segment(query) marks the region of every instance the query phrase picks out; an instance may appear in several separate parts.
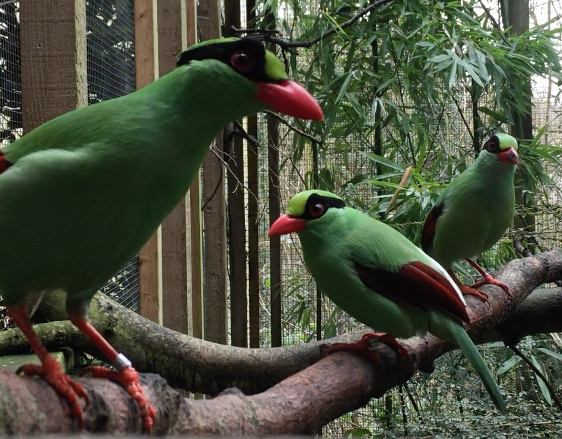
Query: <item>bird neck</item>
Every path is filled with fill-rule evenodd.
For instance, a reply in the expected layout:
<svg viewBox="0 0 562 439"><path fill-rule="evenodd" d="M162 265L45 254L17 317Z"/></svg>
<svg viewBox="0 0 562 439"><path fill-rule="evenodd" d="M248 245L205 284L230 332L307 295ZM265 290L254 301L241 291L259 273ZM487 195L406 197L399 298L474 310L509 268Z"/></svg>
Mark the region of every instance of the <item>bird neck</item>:
<svg viewBox="0 0 562 439"><path fill-rule="evenodd" d="M506 163L499 161L495 155L483 150L479 155L473 166L478 169L480 178L487 178L487 177L496 181L503 178L512 180L516 170L516 165Z"/></svg>

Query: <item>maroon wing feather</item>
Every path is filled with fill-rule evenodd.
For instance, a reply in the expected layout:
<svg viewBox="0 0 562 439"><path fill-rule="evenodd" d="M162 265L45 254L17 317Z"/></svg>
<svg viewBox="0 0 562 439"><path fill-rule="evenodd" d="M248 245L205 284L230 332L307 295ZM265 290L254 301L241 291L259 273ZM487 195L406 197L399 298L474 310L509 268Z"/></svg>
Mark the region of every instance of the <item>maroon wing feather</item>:
<svg viewBox="0 0 562 439"><path fill-rule="evenodd" d="M421 239L422 248L426 253L432 244L434 239L437 220L443 211L443 204L441 204L433 207L426 219L423 227Z"/></svg>
<svg viewBox="0 0 562 439"><path fill-rule="evenodd" d="M364 285L380 295L405 307L421 310L437 309L459 320L466 322L470 321L465 306L456 291L446 278L434 269L419 261L405 264L399 272L392 272L379 268L366 266L359 263L354 264L357 273Z"/></svg>
<svg viewBox="0 0 562 439"><path fill-rule="evenodd" d="M0 150L0 174L1 174L9 168L9 167L13 164L8 161L7 160L2 152Z"/></svg>

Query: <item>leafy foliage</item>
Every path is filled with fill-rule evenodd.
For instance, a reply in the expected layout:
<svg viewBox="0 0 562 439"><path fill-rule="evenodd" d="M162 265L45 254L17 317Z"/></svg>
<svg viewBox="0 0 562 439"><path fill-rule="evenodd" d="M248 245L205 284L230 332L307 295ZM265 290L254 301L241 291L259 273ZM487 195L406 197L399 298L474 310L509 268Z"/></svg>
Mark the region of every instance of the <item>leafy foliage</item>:
<svg viewBox="0 0 562 439"><path fill-rule="evenodd" d="M423 221L445 185L472 163L490 133L511 131L519 139L521 166L516 183L522 194L517 216L548 215L548 221L560 221L558 174L551 171L561 167L561 148L546 141L550 126L538 127L532 139L522 139L519 117L529 111L529 78L546 78L562 82L559 44L562 30L542 24L516 36L498 26L504 20L478 0L438 2L426 0L400 0L380 7L359 19L354 25L343 28L342 24L368 5L367 1L332 0L269 2L273 10L285 12L277 20L287 39L305 42L332 28L337 31L306 50L286 54L290 74L306 84L307 88L322 101L325 121L306 124L295 122L323 141L312 161L316 163L304 180L307 188L316 186L342 194L350 205L366 211L398 229L414 242L419 243ZM357 422L358 413L346 415L343 430L329 430L333 433L360 436L394 437L398 435L426 436L440 433L447 437L492 437L527 434L544 434L560 428L543 384L532 373L522 376L526 366L505 349L487 349L488 361L496 365L513 413L506 418L488 417L481 422L489 405L480 383L467 369L468 364L456 354L442 359L435 375L415 377L410 396L395 390L390 401L370 403L370 420ZM490 271L519 256L514 250L513 241L559 244L562 235L547 238L540 223L536 229L523 227L510 229L503 240L478 260ZM295 318L304 329L314 322L313 283L294 272L284 294L296 300L292 313L285 314L288 327ZM525 350L556 384L560 380L559 365L553 366L560 349L548 336L532 341ZM324 300L324 335L350 330L358 324L340 310ZM293 166L311 159L308 140L295 137L292 152ZM475 272L462 264L458 268L468 282ZM534 397L528 398L529 391L521 389L520 382L528 383ZM410 173L404 188L400 183L405 171Z"/></svg>

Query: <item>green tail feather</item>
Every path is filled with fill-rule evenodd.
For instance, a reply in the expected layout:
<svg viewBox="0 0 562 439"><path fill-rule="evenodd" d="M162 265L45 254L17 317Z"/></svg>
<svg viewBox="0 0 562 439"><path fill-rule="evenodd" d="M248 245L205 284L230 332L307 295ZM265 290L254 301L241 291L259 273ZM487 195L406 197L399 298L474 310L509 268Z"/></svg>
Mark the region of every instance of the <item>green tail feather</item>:
<svg viewBox="0 0 562 439"><path fill-rule="evenodd" d="M495 380L476 347L466 332L461 326L449 319L446 319L450 322L449 326L449 332L462 351L474 368L483 383L496 407L502 414L506 414L506 406L502 396Z"/></svg>

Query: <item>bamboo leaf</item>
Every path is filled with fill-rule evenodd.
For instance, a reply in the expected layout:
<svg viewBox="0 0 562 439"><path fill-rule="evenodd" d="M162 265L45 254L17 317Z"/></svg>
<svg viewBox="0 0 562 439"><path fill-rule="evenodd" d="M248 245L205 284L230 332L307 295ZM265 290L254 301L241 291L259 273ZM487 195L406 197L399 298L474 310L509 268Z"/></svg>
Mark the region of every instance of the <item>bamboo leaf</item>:
<svg viewBox="0 0 562 439"><path fill-rule="evenodd" d="M376 154L362 151L360 153L369 159L375 162L398 170L402 172L406 171L405 170L405 167L389 159Z"/></svg>

